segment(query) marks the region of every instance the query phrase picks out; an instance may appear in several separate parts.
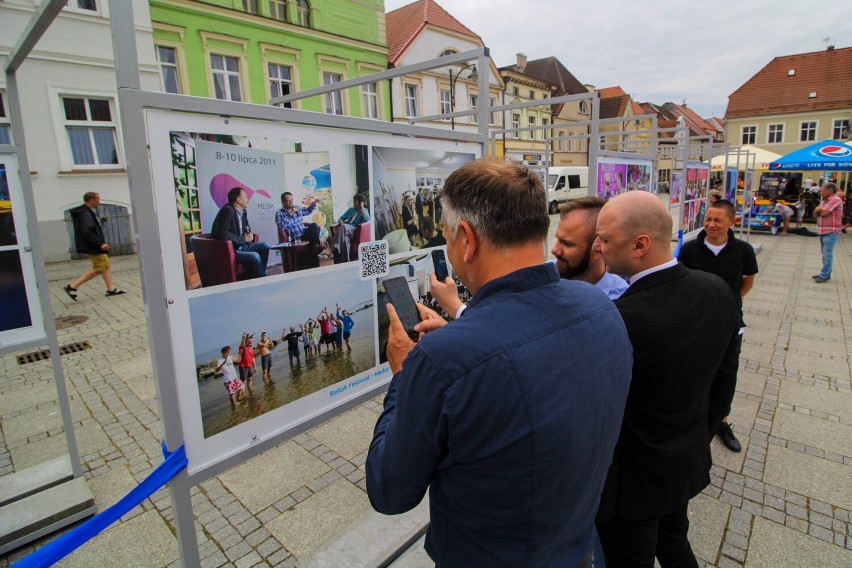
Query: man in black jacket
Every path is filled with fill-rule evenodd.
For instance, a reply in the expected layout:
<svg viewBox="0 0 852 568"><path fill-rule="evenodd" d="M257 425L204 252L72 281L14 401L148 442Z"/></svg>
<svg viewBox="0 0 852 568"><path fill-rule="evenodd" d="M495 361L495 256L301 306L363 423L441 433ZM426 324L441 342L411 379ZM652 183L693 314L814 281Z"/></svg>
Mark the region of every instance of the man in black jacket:
<svg viewBox="0 0 852 568"><path fill-rule="evenodd" d="M633 373L620 434L601 499L597 523L608 567L653 567L655 556L663 567L698 567L687 537L688 529L687 507L689 500L709 484L710 438L725 414L735 385L739 323L738 310L730 290L718 276L686 268L671 257L672 220L668 211L652 193L633 191L615 197L603 207L598 218L596 246L603 255L609 271L630 279L630 286L615 303L625 323L634 352Z"/></svg>
<svg viewBox="0 0 852 568"><path fill-rule="evenodd" d="M214 239L231 241L234 245L236 263L246 266L252 278L265 276L269 252L269 245L264 242L255 242L255 236L249 227L246 210L248 203L247 191L240 187L234 187L228 193L228 203L220 209L214 220L211 233Z"/></svg>
<svg viewBox="0 0 852 568"><path fill-rule="evenodd" d="M73 221L75 237L75 250L79 253L88 255L92 263L92 268L84 273L69 285L66 285L63 289L74 301L78 300L77 295L78 287L100 274L104 280L106 287L106 296L124 295L125 291L115 287L112 280L109 258L107 252L111 247L105 240L101 221L97 214L97 208L100 203L100 195L95 192L88 192L83 195L84 204L71 211Z"/></svg>
<svg viewBox="0 0 852 568"><path fill-rule="evenodd" d="M690 268L715 274L723 279L732 291L739 309L740 321L740 332L738 336L738 354L740 350L745 326L742 314L742 300L753 286L758 268L755 252L750 244L735 237L732 228L735 223L735 207L730 201L720 200L709 204L704 220L704 228L695 239L683 245L678 256L678 261ZM734 452L740 452L742 448L733 431L726 415L716 433L728 449Z"/></svg>

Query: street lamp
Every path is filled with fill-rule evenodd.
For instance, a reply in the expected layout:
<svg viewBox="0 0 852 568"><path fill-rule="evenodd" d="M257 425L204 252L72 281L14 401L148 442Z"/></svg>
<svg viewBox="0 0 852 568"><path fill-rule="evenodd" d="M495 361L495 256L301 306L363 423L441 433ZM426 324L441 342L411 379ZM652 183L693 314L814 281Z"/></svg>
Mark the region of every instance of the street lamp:
<svg viewBox="0 0 852 568"><path fill-rule="evenodd" d="M470 79L477 79L478 76L476 64L467 63L460 68L458 72L454 74L452 68L449 69L450 102L451 107L450 111L452 114L455 110L455 91L456 83L462 72L468 69L472 69L468 77ZM451 119L451 129L454 130L454 115Z"/></svg>

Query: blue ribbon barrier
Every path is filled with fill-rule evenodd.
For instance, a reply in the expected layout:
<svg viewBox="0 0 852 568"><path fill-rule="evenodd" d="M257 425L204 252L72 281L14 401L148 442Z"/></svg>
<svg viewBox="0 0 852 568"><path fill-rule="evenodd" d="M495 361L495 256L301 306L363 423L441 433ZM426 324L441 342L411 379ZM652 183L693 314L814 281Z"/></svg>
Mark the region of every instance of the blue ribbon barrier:
<svg viewBox="0 0 852 568"><path fill-rule="evenodd" d="M188 464L184 445L169 454L163 442L162 447L165 460L147 478L117 503L86 521L53 541L12 565L12 568L39 568L51 566L84 544L146 499L176 476Z"/></svg>
<svg viewBox="0 0 852 568"><path fill-rule="evenodd" d="M673 255L674 258L678 258L680 250L683 244L683 231L682 229L678 231L678 243L674 252Z"/></svg>

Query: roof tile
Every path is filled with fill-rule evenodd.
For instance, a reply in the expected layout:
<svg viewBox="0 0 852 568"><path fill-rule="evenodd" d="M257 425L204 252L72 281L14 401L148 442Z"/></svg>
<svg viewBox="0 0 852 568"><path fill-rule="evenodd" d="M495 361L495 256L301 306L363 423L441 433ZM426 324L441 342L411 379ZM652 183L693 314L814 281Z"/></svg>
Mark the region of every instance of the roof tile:
<svg viewBox="0 0 852 568"><path fill-rule="evenodd" d="M398 58L421 29L427 24L442 28L474 38L481 41L481 37L466 27L433 0L420 0L387 13L386 18L388 53L388 58L391 63L396 63Z"/></svg>

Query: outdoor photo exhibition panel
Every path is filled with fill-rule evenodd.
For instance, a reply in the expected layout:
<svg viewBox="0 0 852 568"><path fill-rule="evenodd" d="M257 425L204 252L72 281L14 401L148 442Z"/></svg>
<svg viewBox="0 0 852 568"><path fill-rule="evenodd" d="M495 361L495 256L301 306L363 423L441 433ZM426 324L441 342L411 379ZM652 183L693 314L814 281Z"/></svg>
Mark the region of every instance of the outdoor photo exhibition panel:
<svg viewBox="0 0 852 568"><path fill-rule="evenodd" d="M597 180L596 195L607 200L627 191L650 191L653 177L653 158L640 159L621 157L600 156L597 161Z"/></svg>
<svg viewBox="0 0 852 568"><path fill-rule="evenodd" d="M688 161L686 169L685 180L681 179L678 184L682 186L682 228L684 241L691 239L703 228L703 222L708 196L710 167L708 163ZM679 177L683 177L682 173Z"/></svg>
<svg viewBox="0 0 852 568"><path fill-rule="evenodd" d="M32 256L32 250L27 229L28 221L19 176L17 155L0 153L0 315L0 351L46 337Z"/></svg>
<svg viewBox="0 0 852 568"><path fill-rule="evenodd" d="M427 303L433 250L443 250L440 193L447 176L457 167L480 156L480 144L404 137L346 130L156 110L145 111L157 218L178 402L190 476L366 394L380 392L392 378L383 351L387 336L387 303L381 283L387 277L404 276L414 299ZM214 279L209 274L230 273L235 263L228 244L210 237L214 218L228 202L228 191L235 186L246 190L248 225L270 248L265 278ZM311 243L291 240L279 234L275 219L284 192L292 193L294 204L304 208L305 222L315 222L322 242L333 243L341 217L361 221L350 237L361 257L308 250ZM243 389L226 383L227 355L239 369L239 351L245 333L251 337L258 364L252 377L242 376ZM387 242L385 259L374 255L362 243ZM269 349L270 379L263 377L261 348ZM354 205L356 192L366 197L366 213Z"/></svg>

